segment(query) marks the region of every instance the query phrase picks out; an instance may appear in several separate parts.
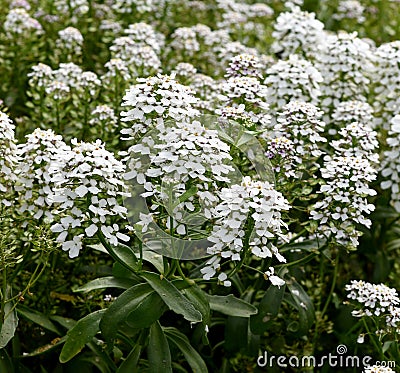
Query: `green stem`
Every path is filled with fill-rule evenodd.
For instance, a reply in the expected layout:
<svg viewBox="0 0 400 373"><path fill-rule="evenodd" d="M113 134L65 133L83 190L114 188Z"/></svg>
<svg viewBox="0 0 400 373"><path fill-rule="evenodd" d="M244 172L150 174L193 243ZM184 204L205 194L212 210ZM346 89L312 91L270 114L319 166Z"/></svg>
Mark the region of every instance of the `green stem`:
<svg viewBox="0 0 400 373"><path fill-rule="evenodd" d="M362 318L364 326L376 350L379 354L382 361L386 360L382 350L382 347L377 343L376 338L374 333L370 331L368 324L366 321L365 317Z"/></svg>
<svg viewBox="0 0 400 373"><path fill-rule="evenodd" d="M2 273L2 286L0 296L1 296L0 315L0 332L1 332L5 319L5 308L7 293L7 269L3 260L2 259L2 264L3 268Z"/></svg>
<svg viewBox="0 0 400 373"><path fill-rule="evenodd" d="M334 270L334 275L331 286L329 294L325 304L323 308L320 316L323 317L323 316L326 312L330 303L335 288L338 275L339 261L339 251L335 259Z"/></svg>
<svg viewBox="0 0 400 373"><path fill-rule="evenodd" d="M55 103L56 109L56 122L58 130L60 134L63 134L63 129L61 127L60 112L59 103L57 99Z"/></svg>

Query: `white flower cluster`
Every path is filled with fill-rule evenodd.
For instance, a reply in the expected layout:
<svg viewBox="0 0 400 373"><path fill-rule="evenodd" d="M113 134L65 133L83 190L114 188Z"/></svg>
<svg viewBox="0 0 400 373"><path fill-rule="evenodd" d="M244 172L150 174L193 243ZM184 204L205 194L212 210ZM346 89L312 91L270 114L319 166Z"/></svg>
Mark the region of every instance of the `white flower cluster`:
<svg viewBox="0 0 400 373"><path fill-rule="evenodd" d="M355 100L341 101L335 108L331 116L332 118L332 123L339 127L347 124L353 122L361 123L372 128L375 126L374 120L375 121L373 108L366 102Z"/></svg>
<svg viewBox="0 0 400 373"><path fill-rule="evenodd" d="M13 8L8 13L4 22L3 27L6 32L6 35L10 38L16 36L20 37L22 35L31 37L31 35L39 35L43 34L43 29L40 23L29 15L25 8Z"/></svg>
<svg viewBox="0 0 400 373"><path fill-rule="evenodd" d="M355 224L360 224L369 228L371 225L371 221L363 215L369 215L376 207L372 204L368 203L367 196L372 196L376 195L376 191L369 187L369 183L376 179L376 171L367 159L361 156L353 157L349 157L337 156L333 158L327 156L321 169L321 174L326 183L320 187L319 193L323 193L325 198L315 203L310 212L312 219L320 221L319 231L328 236L332 235L338 243L354 248L358 246L358 237L362 234L356 229Z"/></svg>
<svg viewBox="0 0 400 373"><path fill-rule="evenodd" d="M121 131L122 134L127 135L131 137L140 132L144 133L153 125L163 125L165 119L170 119L180 121L192 118L198 115L198 111L191 106L198 101L193 95L191 89L178 83L173 77L159 74L157 76L137 79L138 84L132 85L123 98L122 106L127 106L132 108L121 113L123 123L128 121L131 127Z"/></svg>
<svg viewBox="0 0 400 373"><path fill-rule="evenodd" d="M39 63L39 64L32 66L32 72L28 73L29 81L29 85L33 87L36 86L40 88L45 87L47 87L49 84L53 79L53 71L50 66L47 65L42 63Z"/></svg>
<svg viewBox="0 0 400 373"><path fill-rule="evenodd" d="M188 86L194 91L195 96L199 99L198 102L194 103L193 106L198 109L203 109L208 111L213 114L216 106L220 96L220 87L218 82L209 76L200 73L196 73L192 78Z"/></svg>
<svg viewBox="0 0 400 373"><path fill-rule="evenodd" d="M278 53L284 58L288 57L289 55L298 53L308 57L314 56L318 47L324 40L324 27L323 23L316 19L314 13L303 11L297 6L292 6L290 11L280 13L274 25L274 30L272 34L275 40L272 46L272 50L274 53Z"/></svg>
<svg viewBox="0 0 400 373"><path fill-rule="evenodd" d="M28 75L30 78L29 83L31 87L35 87L44 88L45 93L54 100L62 100L71 98L72 93L76 92L80 94L83 92L92 97L97 93L101 85L101 82L95 73L88 71L83 71L77 64L70 62L68 63L60 63L59 68L55 70L53 70L47 65L40 63L37 65L32 67L32 71Z"/></svg>
<svg viewBox="0 0 400 373"><path fill-rule="evenodd" d="M107 69L106 73L102 76L102 80L108 83L114 82L115 78L121 77L123 81L127 81L131 80L131 73L128 67L127 62L119 58L113 58L106 62L105 67Z"/></svg>
<svg viewBox="0 0 400 373"><path fill-rule="evenodd" d="M354 317L374 316L385 316L385 321L388 328L400 329L400 300L396 289L387 286L383 284L373 284L360 280L353 280L345 286L345 289L348 293L348 298L357 302L359 307L359 308L351 312Z"/></svg>
<svg viewBox="0 0 400 373"><path fill-rule="evenodd" d="M299 165L309 162L315 163L317 159L324 154L320 148L321 144L327 141L323 135L325 124L321 119L323 113L313 104L299 101L291 101L282 108L282 112L278 113L277 122L274 128L275 133L285 137L292 141L296 152L294 160Z"/></svg>
<svg viewBox="0 0 400 373"><path fill-rule="evenodd" d="M112 6L113 10L117 13L129 13L131 14L136 12L140 14L149 13L156 15L160 13L162 14L162 10L165 9L166 4L166 0L152 1L154 0L118 0L114 2L113 1Z"/></svg>
<svg viewBox="0 0 400 373"><path fill-rule="evenodd" d="M73 27L68 27L58 32L59 37L56 41L56 47L66 51L68 54L72 54L81 55L84 40L82 35L80 31Z"/></svg>
<svg viewBox="0 0 400 373"><path fill-rule="evenodd" d="M172 187L173 199L175 206L170 212L173 218L177 218L182 215L183 210L194 212L197 198L201 201L206 219L211 217L210 209L215 200L214 190L218 189L216 182L229 182L228 174L235 169L225 163L231 159L229 153L230 147L219 139L217 131L205 128L199 121L192 121L179 121L170 126L157 128L156 133L142 138L140 143L131 146L128 152L131 156L128 165L129 172L124 176L128 180L133 180L144 187L146 191L142 197L148 197L153 196L158 199L161 204L166 205L171 197L166 192L168 185ZM179 198L186 192L189 184L198 191L186 201L179 202ZM141 158L142 154L150 157L151 167L146 170L142 170L145 165ZM142 216L142 225L145 232L151 219L146 216ZM181 225L177 228L179 234L184 234L187 230ZM165 187L163 193L162 183Z"/></svg>
<svg viewBox="0 0 400 373"><path fill-rule="evenodd" d="M9 5L10 10L11 9L16 8L23 8L27 10L27 11L31 10L31 6L28 1L24 0L12 0Z"/></svg>
<svg viewBox="0 0 400 373"><path fill-rule="evenodd" d="M364 16L366 9L358 0L340 0L336 12L332 15L333 19L337 20L341 20L348 19L354 20L359 23L363 23L365 20L365 16Z"/></svg>
<svg viewBox="0 0 400 373"><path fill-rule="evenodd" d="M384 179L381 183L381 189L391 189L391 205L395 208L397 212L400 212L400 115L396 115L391 121L391 125L388 138L386 140L389 150L384 150L384 157L382 164L381 174Z"/></svg>
<svg viewBox="0 0 400 373"><path fill-rule="evenodd" d="M73 23L77 23L81 16L87 14L90 8L88 0L54 0L54 4L59 14L64 15L70 15L70 19Z"/></svg>
<svg viewBox="0 0 400 373"><path fill-rule="evenodd" d="M128 36L124 36L115 39L112 46L111 45L110 50L114 59L120 59L124 61L133 75L139 77L152 75L160 70L161 62L157 54L152 47L144 43L138 43Z"/></svg>
<svg viewBox="0 0 400 373"><path fill-rule="evenodd" d="M68 251L71 258L78 256L79 252L82 248L82 242L85 236L90 238L99 231L113 245L118 245L118 240L128 241L129 237L121 232L121 228L114 220L119 217L125 220L126 214L126 208L121 205L119 199L127 195L125 183L121 180L126 168L120 161L116 160L113 154L104 149L104 145L98 140L94 143L79 142L74 138L71 142L73 146L72 150L58 153L49 169L54 183L54 189L53 202L57 205L58 213L55 217L56 223L51 226L52 232L58 233L57 242L61 242L63 250Z"/></svg>
<svg viewBox="0 0 400 373"><path fill-rule="evenodd" d="M33 133L29 134L25 143L18 146L18 154L24 162L20 162L18 169L18 184L15 188L19 193L21 201L20 213L28 212L33 219L39 219L45 216L49 221L53 220L52 203L52 197L54 186L51 173L49 170L53 161L61 154L71 149L65 144L61 136L55 134L53 130L46 130L36 129Z"/></svg>
<svg viewBox="0 0 400 373"><path fill-rule="evenodd" d="M339 131L340 138L337 140L332 140L330 143L336 154L340 156L351 157L355 157L359 156L364 157L370 161L373 164L377 165L379 161L379 154L376 152L379 146L376 131L372 130L370 126L359 122L351 122Z"/></svg>
<svg viewBox="0 0 400 373"><path fill-rule="evenodd" d="M391 118L400 113L400 72L398 66L398 62L400 58L400 41L395 41L383 44L377 48L375 53L377 65L374 71L374 92L376 96L374 99L374 109L377 114L376 123L382 126L384 130L389 130Z"/></svg>
<svg viewBox="0 0 400 373"><path fill-rule="evenodd" d="M341 32L336 35L329 35L325 43L320 46L319 52L316 56L316 61L315 65L324 78L320 85L323 99L321 103L321 108L327 113L332 111L341 101L352 100L366 101L366 97L369 91L369 85L370 81L368 77L373 68L373 54L369 45L364 41L358 38L356 32L352 33Z"/></svg>
<svg viewBox="0 0 400 373"><path fill-rule="evenodd" d="M86 71L81 74L80 88L88 94L91 100L95 95L96 95L101 85L101 81L98 78L96 74L90 71Z"/></svg>
<svg viewBox="0 0 400 373"><path fill-rule="evenodd" d="M280 262L286 262L285 258L280 254L278 248L273 244L277 237L285 241L286 236L282 228L288 228L281 218L281 211L286 211L291 207L281 193L277 192L269 182L254 181L246 175L240 184L235 184L228 188L222 188L218 195L220 201L212 213L217 219L212 232L208 240L215 244L206 250L212 256L201 270L204 279L210 279L219 271L218 278L225 286L230 286L227 274L221 270L221 261L226 258L238 263L247 254L245 247L247 246L252 254L259 258L275 258ZM273 273L273 267L266 274L274 285L281 286L285 282ZM249 217L253 223L254 228L249 237L246 233L244 226Z"/></svg>
<svg viewBox="0 0 400 373"><path fill-rule="evenodd" d="M235 56L230 60L229 65L226 71L225 78L245 77L246 76L261 79L262 77L261 70L262 66L258 57L254 55L248 54L242 54Z"/></svg>
<svg viewBox="0 0 400 373"><path fill-rule="evenodd" d="M107 132L113 132L117 127L118 119L113 109L107 105L97 105L91 112L91 118L88 123L94 126L99 126Z"/></svg>
<svg viewBox="0 0 400 373"><path fill-rule="evenodd" d="M0 205L3 204L7 206L11 203L6 194L11 191L11 188L16 179L15 170L18 163L17 148L15 140L15 127L14 125L6 113L0 111Z"/></svg>
<svg viewBox="0 0 400 373"><path fill-rule="evenodd" d="M135 43L140 44L146 45L150 47L158 54L159 54L164 46L164 38L163 34L157 33L152 26L144 22L140 22L138 23L130 24L128 28L124 30L124 33L130 37Z"/></svg>
<svg viewBox="0 0 400 373"><path fill-rule="evenodd" d="M175 54L181 54L186 57L192 57L196 52L200 51L200 44L197 39L197 35L194 29L187 27L181 27L176 29L171 36L172 39L170 43L170 47L174 50Z"/></svg>
<svg viewBox="0 0 400 373"><path fill-rule="evenodd" d="M254 77L242 76L228 78L222 85L222 92L225 97L223 106L215 111L224 118L233 118L246 127L253 130L262 131L269 127L271 120L271 116L268 111L269 106L266 101L267 91L267 87L260 83L258 79Z"/></svg>
<svg viewBox="0 0 400 373"><path fill-rule="evenodd" d="M288 59L279 61L267 69L266 76L264 83L268 88L268 101L272 108L277 109L290 102L295 100L299 101L316 102L321 93L319 86L323 79L319 71L314 67L312 63L297 55L290 55Z"/></svg>
<svg viewBox="0 0 400 373"><path fill-rule="evenodd" d="M271 161L274 167L274 171L278 174L282 171L286 178L296 178L296 166L295 161L296 157L296 150L294 144L292 140L284 136L281 136L273 138L267 140L267 144L266 155ZM277 180L280 182L282 180Z"/></svg>

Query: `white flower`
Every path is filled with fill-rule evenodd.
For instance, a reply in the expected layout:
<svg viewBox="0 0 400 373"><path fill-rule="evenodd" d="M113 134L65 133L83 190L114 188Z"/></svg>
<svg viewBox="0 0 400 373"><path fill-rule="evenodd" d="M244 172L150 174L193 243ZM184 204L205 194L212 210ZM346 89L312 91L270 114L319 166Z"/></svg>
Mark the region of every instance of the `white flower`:
<svg viewBox="0 0 400 373"><path fill-rule="evenodd" d="M287 261L279 252L278 248L273 243L277 238L287 241L284 231L287 227L281 218L281 211L289 210L290 206L282 194L276 191L271 184L267 182L253 181L249 176L243 178L242 183L233 185L229 188L222 188L218 195L220 201L212 210L212 215L217 218L210 236L208 240L214 244L206 250L212 257L206 264L202 271L206 279L212 278L219 267L221 258L239 262L245 254L245 245L247 245L252 254L260 258L274 257L280 262ZM244 224L248 218L253 221L254 228L247 242L245 240ZM271 280L275 285L282 284L278 276L274 276L270 269Z"/></svg>
<svg viewBox="0 0 400 373"><path fill-rule="evenodd" d="M340 137L338 140L332 140L331 145L337 155L342 156L351 157L362 156L366 158L373 164L378 164L379 158L377 151L379 144L377 140L377 132L373 131L370 126L362 123L353 122L342 128L338 133Z"/></svg>
<svg viewBox="0 0 400 373"><path fill-rule="evenodd" d="M233 117L234 119L239 121L239 123L252 130L263 131L269 126L271 117L268 110L269 106L266 101L267 91L267 87L260 83L260 82L257 78L248 76L229 77L221 86L222 92L226 97L222 105L215 112L221 116L223 120L226 118ZM230 109L237 111L234 116L229 114Z"/></svg>
<svg viewBox="0 0 400 373"><path fill-rule="evenodd" d="M40 23L35 19L30 16L24 8L15 8L11 9L7 15L3 25L5 31L8 38L11 38L18 35L20 38L23 34L24 37L31 37L31 35L39 35L43 34L43 29Z"/></svg>
<svg viewBox="0 0 400 373"><path fill-rule="evenodd" d="M355 224L360 224L369 228L372 222L364 216L371 213L375 209L374 205L369 203L366 197L376 195L376 191L369 187L369 183L375 180L377 171L371 165L367 159L361 156L347 157L337 156L333 157L325 156L324 167L321 168L321 175L325 179L325 183L320 188L319 193L323 193L323 199L317 202L312 206L310 214L312 219L320 221L319 231L324 233L329 236L332 235L338 243L355 248L358 246L358 238L361 234L356 228Z"/></svg>
<svg viewBox="0 0 400 373"><path fill-rule="evenodd" d="M265 277L271 281L272 285L277 286L280 288L281 286L285 285L285 281L279 277L275 275L274 274L274 269L273 267L269 267L269 270L265 272Z"/></svg>
<svg viewBox="0 0 400 373"><path fill-rule="evenodd" d="M397 62L400 58L400 41L397 40L392 42L383 44L378 47L375 52L376 64L375 68L371 74L371 80L373 81L374 91L375 95L373 105L375 113L377 114L375 120L376 124L382 126L383 129L388 130L390 129L390 122L392 118L400 113L400 73Z"/></svg>
<svg viewBox="0 0 400 373"><path fill-rule="evenodd" d="M12 200L9 193L11 193L12 189L17 178L16 173L16 169L18 162L17 148L15 138L15 127L8 115L0 110L0 205L3 204L9 206Z"/></svg>
<svg viewBox="0 0 400 373"><path fill-rule="evenodd" d="M54 160L59 157L63 157L64 152L70 151L70 147L65 144L61 136L56 134L51 130L45 131L37 128L33 133L27 136L26 143L18 145L18 154L24 161L19 164L18 171L18 185L16 189L19 193L21 201L20 212L29 212L34 219L39 219L44 215L50 222L53 218L52 203L51 197L54 191L54 186L50 169Z"/></svg>
<svg viewBox="0 0 400 373"><path fill-rule="evenodd" d="M264 83L268 88L268 101L272 108L276 109L292 101L297 101L316 102L321 93L319 85L323 80L322 76L312 63L296 55L290 55L287 60L280 60L267 69Z"/></svg>
<svg viewBox="0 0 400 373"><path fill-rule="evenodd" d="M294 162L299 165L308 164L318 167L316 160L323 155L321 148L321 143L328 142L323 135L325 126L325 122L321 120L322 112L314 104L298 101L291 101L283 107L281 112L278 112L277 123L273 131L280 136L284 137L291 141L295 150L294 158ZM301 177L301 173L296 173L297 177Z"/></svg>
<svg viewBox="0 0 400 373"><path fill-rule="evenodd" d="M366 10L364 6L357 0L340 0L336 12L332 16L335 20L353 19L359 23L363 23L365 20L364 14Z"/></svg>
<svg viewBox="0 0 400 373"><path fill-rule="evenodd" d="M400 154L400 114L391 119L391 129L389 132L389 136L386 141L389 146L389 150L384 151L384 160L383 158L381 173L384 179L381 183L381 189L391 189L391 205L400 213L400 192L399 188L400 178L399 174Z"/></svg>
<svg viewBox="0 0 400 373"><path fill-rule="evenodd" d="M130 238L120 232L121 227L114 222L116 218L120 218L124 222L126 215L126 208L121 205L119 199L127 195L125 184L122 180L122 176L125 171L125 166L115 158L113 154L107 151L99 140L93 143L78 143L76 139L72 140L73 148L59 155L52 164L49 171L52 175L52 181L55 185L53 199L53 203L57 205L59 212L56 217L56 223L52 225L51 231L59 233L58 241L62 243L63 250L69 251L70 257L77 256L82 246L82 241L85 236L91 237L99 231L107 238L112 245L118 245L118 239L126 241ZM109 220L113 217L113 223Z"/></svg>
<svg viewBox="0 0 400 373"><path fill-rule="evenodd" d="M314 13L303 11L297 6L292 6L289 12L283 12L279 14L274 25L274 30L272 34L275 40L272 46L273 52L278 53L285 57L295 53L303 54L306 56L314 56L319 45L323 43L325 35L323 31L324 27L323 23L316 19Z"/></svg>
<svg viewBox="0 0 400 373"><path fill-rule="evenodd" d="M230 61L225 75L228 78L234 77L247 76L261 79L262 77L261 70L262 66L258 57L254 55L244 53L233 57Z"/></svg>
<svg viewBox="0 0 400 373"><path fill-rule="evenodd" d="M352 100L366 101L370 82L369 75L373 68L374 57L369 44L357 37L357 33L349 33L342 32L336 35L330 35L326 38L326 42L321 46L316 56L316 61L315 66L319 70L323 77L323 82L319 83L322 94L321 108L327 113L332 111L341 101Z"/></svg>
<svg viewBox="0 0 400 373"><path fill-rule="evenodd" d="M68 53L72 53L78 55L82 53L83 40L84 41L83 37L79 30L73 27L67 27L67 28L59 31L58 33L59 37L56 41L56 45L58 48L65 49Z"/></svg>
<svg viewBox="0 0 400 373"><path fill-rule="evenodd" d="M149 45L143 42L139 43L133 40L128 35L115 39L110 49L113 59L120 59L124 61L129 69L133 76L141 77L146 76L153 75L158 72L161 66L161 62L155 50Z"/></svg>
<svg viewBox="0 0 400 373"><path fill-rule="evenodd" d="M348 293L347 297L354 302L357 308L351 314L356 317L371 316L383 316L385 317L381 320L386 324L385 327L388 331L393 328L398 331L400 327L400 299L396 290L383 284L374 284L360 280L353 280L345 286L345 289Z"/></svg>
<svg viewBox="0 0 400 373"><path fill-rule="evenodd" d="M149 78L137 78L138 83L130 87L123 98L122 106L127 106L132 108L121 113L122 121L131 123L131 127L122 131L124 135L134 136L139 132L145 133L153 124L159 125L164 123L164 120L169 119L180 121L198 116L198 111L191 106L198 101L192 94L191 89L176 82L172 77L160 74Z"/></svg>
<svg viewBox="0 0 400 373"><path fill-rule="evenodd" d="M143 22L138 23L130 24L128 28L124 30L124 33L137 44L142 44L150 47L158 54L160 53L162 48L164 45L164 35L156 32L154 28L150 25Z"/></svg>
<svg viewBox="0 0 400 373"><path fill-rule="evenodd" d="M40 87L45 87L49 85L49 84L53 79L53 71L50 66L47 65L42 63L39 63L39 64L32 66L32 72L28 73L29 81L30 86L35 87L35 86Z"/></svg>

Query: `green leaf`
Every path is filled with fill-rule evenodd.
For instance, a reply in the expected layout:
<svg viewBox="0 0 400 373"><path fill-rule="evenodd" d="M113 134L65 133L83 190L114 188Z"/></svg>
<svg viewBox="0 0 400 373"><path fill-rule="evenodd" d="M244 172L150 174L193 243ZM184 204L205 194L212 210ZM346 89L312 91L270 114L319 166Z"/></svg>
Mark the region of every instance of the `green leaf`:
<svg viewBox="0 0 400 373"><path fill-rule="evenodd" d="M382 347L382 353L385 354L393 344L397 344L396 343L395 341L385 341Z"/></svg>
<svg viewBox="0 0 400 373"><path fill-rule="evenodd" d="M159 254L145 248L145 245L143 245L143 251L142 253L143 257L143 261L146 261L150 263L161 273L164 271L164 267L162 255ZM136 254L139 255L139 253Z"/></svg>
<svg viewBox="0 0 400 373"><path fill-rule="evenodd" d="M68 331L66 341L63 347L59 357L59 362L63 363L67 362L80 352L87 343L91 342L93 338L99 330L99 324L102 317L106 310L99 310L90 314L79 320L73 328Z"/></svg>
<svg viewBox="0 0 400 373"><path fill-rule="evenodd" d="M168 342L159 322L157 321L150 327L150 331L148 348L149 372L152 373L172 373L171 357Z"/></svg>
<svg viewBox="0 0 400 373"><path fill-rule="evenodd" d="M204 325L210 325L210 304L205 292L196 284L194 284L188 288L185 288L182 292L202 315L202 320Z"/></svg>
<svg viewBox="0 0 400 373"><path fill-rule="evenodd" d="M286 286L276 287L278 286L270 286L265 293L259 304L258 308L258 312L256 315L252 315L250 319L250 328L252 333L260 335L267 331L274 319L278 314L283 298L285 292Z"/></svg>
<svg viewBox="0 0 400 373"><path fill-rule="evenodd" d="M126 278L120 278L112 276L106 276L108 277L103 277L95 279L80 287L74 290L74 292L88 292L95 289L114 288L118 288L127 289L131 287L137 283L134 280Z"/></svg>
<svg viewBox="0 0 400 373"><path fill-rule="evenodd" d="M138 261L136 256L132 249L128 246L119 243L117 247L113 250L118 258L128 267L134 272L138 270Z"/></svg>
<svg viewBox="0 0 400 373"><path fill-rule="evenodd" d="M56 315L52 315L54 316L50 316L50 319L55 321L61 325L63 327L68 330L72 328L72 327L76 325L76 321L72 319L63 317Z"/></svg>
<svg viewBox="0 0 400 373"><path fill-rule="evenodd" d="M48 317L38 312L30 310L27 308L20 306L19 306L17 310L18 314L23 317L39 325L44 328L53 332L59 335L60 335L60 333L57 328L51 321Z"/></svg>
<svg viewBox="0 0 400 373"><path fill-rule="evenodd" d="M116 373L133 373L137 372L137 366L139 359L141 351L140 345L137 344L131 351L127 357L119 367Z"/></svg>
<svg viewBox="0 0 400 373"><path fill-rule="evenodd" d="M127 316L154 290L147 284L137 284L124 292L114 301L106 311L100 322L100 328L104 337L109 344L111 345L117 333L119 325L126 320Z"/></svg>
<svg viewBox="0 0 400 373"><path fill-rule="evenodd" d="M143 300L131 313L127 316L126 321L128 325L134 328L146 328L150 326L161 317L164 312L168 309L165 303L157 293L153 291L147 296Z"/></svg>
<svg viewBox="0 0 400 373"><path fill-rule="evenodd" d="M168 307L176 313L181 314L187 320L191 322L202 322L202 315L184 295L170 282L165 278L161 279L159 275L155 273L149 272L144 272L140 274L160 296Z"/></svg>
<svg viewBox="0 0 400 373"><path fill-rule="evenodd" d="M290 293L290 298L285 293L285 300L292 300L291 304L293 304L299 313L299 320L297 324L291 326L291 331L297 335L302 336L307 334L314 321L315 315L314 307L310 298L301 285L292 277L292 278L286 280L286 284L288 289Z"/></svg>
<svg viewBox="0 0 400 373"><path fill-rule="evenodd" d="M241 299L237 298L231 294L226 296L211 295L207 295L209 302L211 310L220 312L224 314L229 316L246 317L257 314L258 311L256 307L248 303Z"/></svg>
<svg viewBox="0 0 400 373"><path fill-rule="evenodd" d="M175 328L171 327L167 327L169 328L164 328L164 332L170 342L171 341L181 351L190 366L193 373L204 373L208 372L207 366L204 361L200 355L191 345L187 337Z"/></svg>
<svg viewBox="0 0 400 373"><path fill-rule="evenodd" d="M11 310L13 306L11 302L7 302L4 309L5 315L8 315L5 319L2 325L2 327L0 333L0 349L4 348L8 343L14 336L16 329L18 325L18 318L17 313L15 309Z"/></svg>

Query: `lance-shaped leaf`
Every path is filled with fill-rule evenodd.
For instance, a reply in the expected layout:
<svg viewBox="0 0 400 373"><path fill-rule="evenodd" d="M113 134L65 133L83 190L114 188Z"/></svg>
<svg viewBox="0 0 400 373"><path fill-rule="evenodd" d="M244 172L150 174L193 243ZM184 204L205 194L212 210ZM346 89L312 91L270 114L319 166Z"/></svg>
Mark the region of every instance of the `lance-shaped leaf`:
<svg viewBox="0 0 400 373"><path fill-rule="evenodd" d="M111 276L105 276L107 277L102 277L95 279L80 287L74 290L74 292L88 292L92 290L98 289L111 288L118 288L127 289L135 285L137 283L133 280L128 278L122 278Z"/></svg>
<svg viewBox="0 0 400 373"><path fill-rule="evenodd" d="M258 311L256 307L241 299L237 298L231 294L226 296L208 295L208 298L211 310L217 311L229 316L246 317L257 314Z"/></svg>
<svg viewBox="0 0 400 373"><path fill-rule="evenodd" d="M268 288L260 302L258 308L258 312L256 315L252 315L250 319L250 326L252 333L260 335L264 333L272 323L274 319L278 314L283 298L285 292L286 286L277 287L272 285Z"/></svg>
<svg viewBox="0 0 400 373"><path fill-rule="evenodd" d="M114 301L106 311L100 322L100 329L106 341L111 345L117 333L119 326L127 317L153 290L148 284L137 284L124 292Z"/></svg>
<svg viewBox="0 0 400 373"><path fill-rule="evenodd" d="M165 278L161 279L159 275L155 273L149 272L144 272L140 274L148 283L160 296L168 307L176 313L182 315L187 320L191 322L202 322L202 316L200 312L196 310L194 306L172 283Z"/></svg>
<svg viewBox="0 0 400 373"><path fill-rule="evenodd" d="M91 342L93 338L99 331L99 326L100 320L106 310L98 310L86 316L78 321L73 328L68 331L66 341L61 352L59 359L60 363L64 363L70 360L80 352L86 344Z"/></svg>
<svg viewBox="0 0 400 373"><path fill-rule="evenodd" d="M190 343L187 337L175 328L169 327L168 328L164 328L164 332L168 340L174 344L182 353L190 366L193 373L204 373L208 372L207 366L202 358L198 352L194 348Z"/></svg>
<svg viewBox="0 0 400 373"><path fill-rule="evenodd" d="M172 373L172 367L170 351L168 342L165 335L159 322L157 321L150 327L149 342L147 352L148 350L149 370L150 373Z"/></svg>

